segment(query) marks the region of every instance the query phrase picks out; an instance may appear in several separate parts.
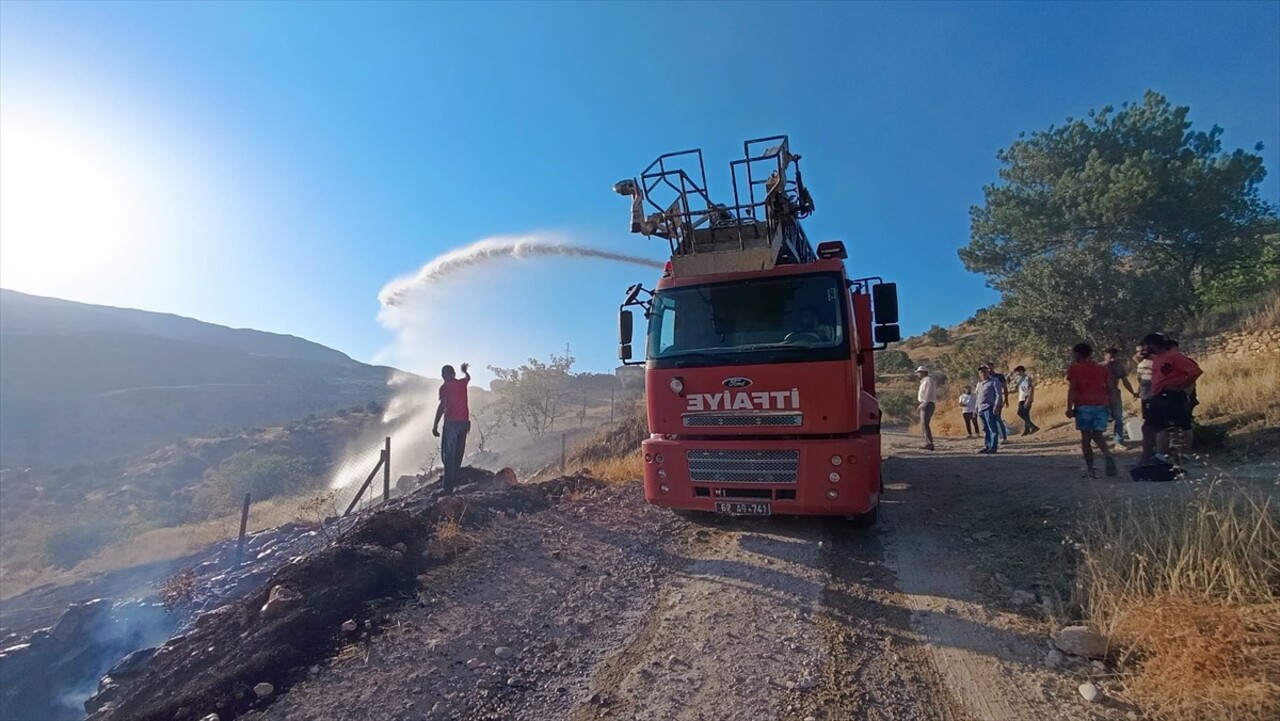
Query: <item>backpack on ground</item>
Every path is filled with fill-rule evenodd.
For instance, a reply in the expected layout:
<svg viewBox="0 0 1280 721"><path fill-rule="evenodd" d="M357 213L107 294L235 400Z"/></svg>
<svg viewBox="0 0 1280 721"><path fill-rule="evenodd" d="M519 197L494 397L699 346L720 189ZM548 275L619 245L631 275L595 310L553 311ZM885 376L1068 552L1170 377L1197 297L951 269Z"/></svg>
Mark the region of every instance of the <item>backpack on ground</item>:
<svg viewBox="0 0 1280 721"><path fill-rule="evenodd" d="M1130 475L1134 481L1147 482L1167 482L1176 480L1184 473L1179 466L1167 463L1156 462L1130 468Z"/></svg>

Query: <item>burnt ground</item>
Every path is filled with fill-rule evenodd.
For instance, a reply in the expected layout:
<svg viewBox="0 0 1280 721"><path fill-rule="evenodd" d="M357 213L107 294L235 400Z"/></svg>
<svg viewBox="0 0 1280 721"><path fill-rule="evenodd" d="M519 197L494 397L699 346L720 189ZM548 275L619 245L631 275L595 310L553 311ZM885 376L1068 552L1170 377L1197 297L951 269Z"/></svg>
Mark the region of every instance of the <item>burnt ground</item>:
<svg viewBox="0 0 1280 721"><path fill-rule="evenodd" d="M1189 483L1137 484L1117 479L1082 480L1069 442L1052 436L1016 440L995 457L976 456L969 440L940 440L938 452L915 451L916 439L887 435L886 492L879 527L865 530L823 519L684 519L644 504L639 487L565 478L545 485L480 489L438 505L426 492L392 502L393 510L363 517L334 547L284 567L256 594L200 621L194 631L162 653L103 719L200 719L216 711L221 719L595 719L1136 719L1108 667L1077 659L1046 667L1051 610L1068 589L1063 540L1082 506L1185 493ZM295 591L278 615L261 610L275 585ZM1087 703L1075 689L1089 679L1107 694L1101 703ZM265 681L273 688L260 699L252 688Z"/></svg>

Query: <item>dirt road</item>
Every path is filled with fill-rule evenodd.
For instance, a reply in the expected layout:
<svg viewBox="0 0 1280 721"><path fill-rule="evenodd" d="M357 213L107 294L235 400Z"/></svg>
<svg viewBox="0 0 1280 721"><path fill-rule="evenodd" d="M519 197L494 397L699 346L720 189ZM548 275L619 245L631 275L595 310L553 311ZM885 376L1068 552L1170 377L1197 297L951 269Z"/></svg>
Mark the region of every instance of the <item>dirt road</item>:
<svg viewBox="0 0 1280 721"><path fill-rule="evenodd" d="M1000 719L1120 719L1138 716L1118 699L1106 671L1080 659L1047 668L1049 619L1043 604L1065 587L1055 558L1074 510L1091 500L1178 492L1173 484L1133 484L1119 479L1081 480L1066 442L1015 440L1000 456L976 456L971 441L942 441L937 452L914 451L915 439L887 436L886 492L880 525L871 531L816 519L686 520L643 504L637 486L613 486L477 532L457 561L423 576L419 603L389 611L371 638L353 643L253 719L599 719ZM1088 703L1076 691L1086 678L1109 692L1103 703Z"/></svg>

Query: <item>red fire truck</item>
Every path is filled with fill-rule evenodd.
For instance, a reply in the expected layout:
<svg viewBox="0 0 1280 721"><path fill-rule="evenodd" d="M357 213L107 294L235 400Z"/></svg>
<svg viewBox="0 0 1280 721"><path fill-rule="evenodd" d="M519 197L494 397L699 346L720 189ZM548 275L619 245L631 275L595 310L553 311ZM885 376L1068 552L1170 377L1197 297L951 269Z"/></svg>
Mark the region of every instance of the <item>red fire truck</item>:
<svg viewBox="0 0 1280 721"><path fill-rule="evenodd" d="M792 152L786 135L745 141L743 157L731 162L733 204L711 202L701 149L661 155L637 177L620 181L613 190L632 199L632 232L668 240L671 256L655 289L631 286L620 310L620 357L624 364L644 364L650 438L642 443L647 501L671 509L746 515L805 514L846 516L866 523L875 521L881 487L880 411L876 397L874 352L899 339L896 285L874 277L850 278L845 268L846 248L840 240L811 245L799 222L813 211L814 203L802 180L799 155ZM641 309L647 325L643 360L633 360L633 308Z"/></svg>

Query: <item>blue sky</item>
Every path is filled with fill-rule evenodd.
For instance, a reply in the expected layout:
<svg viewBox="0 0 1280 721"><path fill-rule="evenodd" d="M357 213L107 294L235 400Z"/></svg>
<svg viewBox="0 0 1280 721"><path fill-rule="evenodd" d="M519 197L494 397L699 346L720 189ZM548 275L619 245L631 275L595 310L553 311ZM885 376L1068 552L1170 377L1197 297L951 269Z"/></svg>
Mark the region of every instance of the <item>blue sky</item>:
<svg viewBox="0 0 1280 721"><path fill-rule="evenodd" d="M1017 137L1102 105L1138 100L1149 87L1190 108L1197 126L1222 125L1229 148L1266 144L1266 199L1280 200L1280 3L581 3L445 3L1 3L0 9L0 222L0 283L14 290L178 313L209 321L301 335L365 359L410 363L377 319L379 289L442 253L487 237L551 231L606 250L662 257L665 245L627 234L627 204L609 189L666 150L706 149L712 190L728 188L726 163L748 137L790 133L818 208L806 227L814 240L841 238L851 247L851 272L899 281L906 333L956 323L997 298L955 256L968 237L968 210L996 175L995 153ZM456 281L434 310L457 320L426 342L484 366L571 347L587 370L613 367L615 310L625 285L654 280L652 271L594 260L514 260Z"/></svg>

